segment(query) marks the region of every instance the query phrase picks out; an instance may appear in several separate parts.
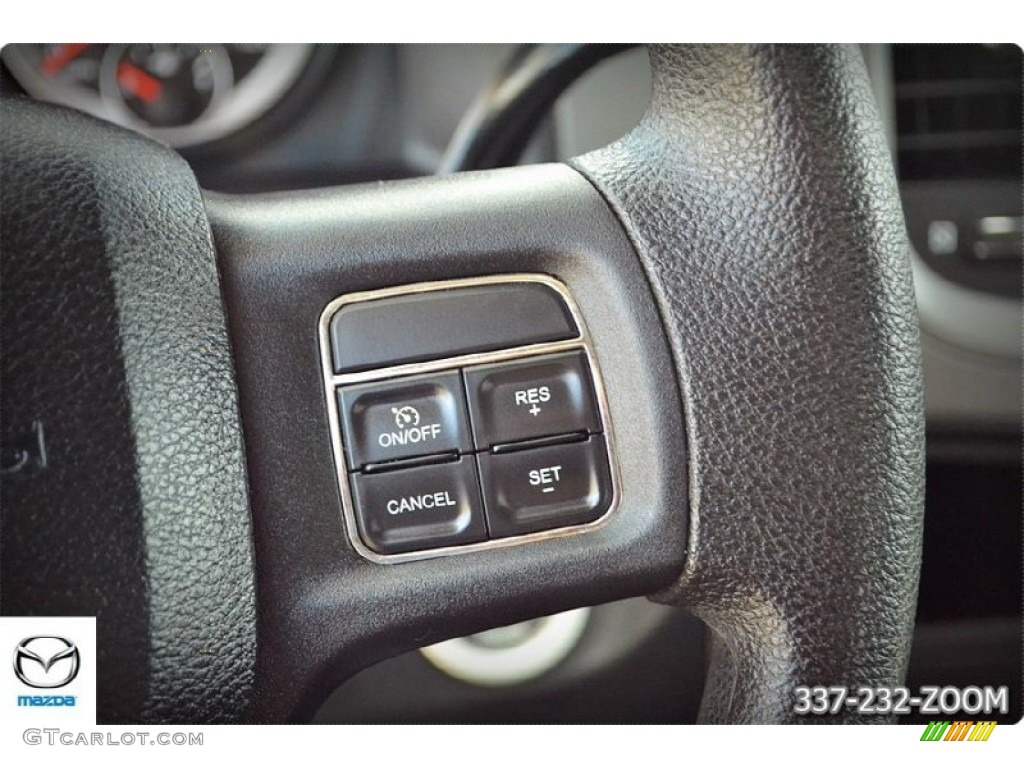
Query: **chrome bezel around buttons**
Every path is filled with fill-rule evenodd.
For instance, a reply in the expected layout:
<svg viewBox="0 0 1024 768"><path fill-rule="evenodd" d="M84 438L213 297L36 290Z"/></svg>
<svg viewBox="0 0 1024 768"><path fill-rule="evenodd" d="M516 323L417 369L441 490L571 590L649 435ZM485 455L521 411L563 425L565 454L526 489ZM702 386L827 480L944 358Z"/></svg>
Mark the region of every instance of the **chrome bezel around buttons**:
<svg viewBox="0 0 1024 768"><path fill-rule="evenodd" d="M550 276L537 274L507 274L422 283L343 295L330 302L321 313L319 320L320 355L331 441L346 530L349 540L356 551L366 559L379 564L392 564L509 547L589 532L604 526L618 509L620 480L606 395L600 370L584 321L577 305L564 284ZM342 439L336 388L352 384L374 382L401 377L577 350L583 350L589 366L601 424L601 434L608 456L611 484L611 500L607 510L600 518L588 523L481 542L392 554L381 554L366 547L359 534L347 462ZM330 321L341 306L411 294L508 283L541 283L555 290L566 304L579 332L575 338L508 348L493 352L467 354L346 374L334 374L330 338Z"/></svg>

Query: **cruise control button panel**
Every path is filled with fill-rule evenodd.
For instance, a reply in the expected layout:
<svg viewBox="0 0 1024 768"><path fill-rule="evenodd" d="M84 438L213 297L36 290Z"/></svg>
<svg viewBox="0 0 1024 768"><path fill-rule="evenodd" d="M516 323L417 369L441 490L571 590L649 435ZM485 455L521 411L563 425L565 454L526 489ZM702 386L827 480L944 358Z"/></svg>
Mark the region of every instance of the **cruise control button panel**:
<svg viewBox="0 0 1024 768"><path fill-rule="evenodd" d="M581 351L564 354L525 359L514 363L502 363L468 368L465 373L476 447L483 448L552 435L599 432L599 420L585 357Z"/></svg>
<svg viewBox="0 0 1024 768"><path fill-rule="evenodd" d="M546 276L518 275L427 284L344 296L328 304L320 319L321 356L341 498L350 540L358 553L375 562L390 563L534 541L556 531L566 534L587 530L613 511L617 498L616 474L601 382L583 322L564 285ZM444 317L443 329L457 327L460 308L476 307L488 290L518 305L516 297L546 297L558 311L544 310L551 317L565 316L565 327L546 341L529 327L514 327L535 310L508 311L501 334L511 346L498 348L495 334L482 348L466 342L466 334L448 332L435 339L418 319L408 338L431 337L431 345L420 353L413 344L397 345L394 358L359 335L374 331L375 323L352 324L352 318L367 318L358 305L371 302L379 319L384 307L404 307L403 295L434 294L429 301L417 297L415 305L430 308L425 318ZM353 345L379 368L352 369ZM402 312L387 317L389 337L402 337ZM510 285L510 290L491 291L491 285Z"/></svg>

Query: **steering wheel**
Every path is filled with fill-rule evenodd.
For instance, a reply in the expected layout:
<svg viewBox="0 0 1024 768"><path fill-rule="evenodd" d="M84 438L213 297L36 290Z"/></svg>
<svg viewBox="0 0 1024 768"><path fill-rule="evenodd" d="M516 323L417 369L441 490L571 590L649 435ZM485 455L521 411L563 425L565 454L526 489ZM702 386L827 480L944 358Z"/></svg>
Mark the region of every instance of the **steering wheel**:
<svg viewBox="0 0 1024 768"><path fill-rule="evenodd" d="M924 429L918 331L904 226L889 154L858 51L848 47L651 47L651 104L640 125L621 141L574 161L353 187L234 197L202 192L182 157L151 140L62 108L10 97L3 102L3 441L21 459L4 463L2 609L5 614L97 616L99 718L108 722L280 722L308 720L327 693L359 669L406 650L545 614L637 595L686 608L710 626L712 653L700 719L707 722L793 722L796 685L895 686L903 681L914 619L923 513ZM606 524L580 535L412 562L380 564L360 556L345 534L316 337L319 314L338 295L405 284L509 273L543 273L563 281L577 302L603 373L620 477L619 506ZM865 719L845 710L815 722Z"/></svg>

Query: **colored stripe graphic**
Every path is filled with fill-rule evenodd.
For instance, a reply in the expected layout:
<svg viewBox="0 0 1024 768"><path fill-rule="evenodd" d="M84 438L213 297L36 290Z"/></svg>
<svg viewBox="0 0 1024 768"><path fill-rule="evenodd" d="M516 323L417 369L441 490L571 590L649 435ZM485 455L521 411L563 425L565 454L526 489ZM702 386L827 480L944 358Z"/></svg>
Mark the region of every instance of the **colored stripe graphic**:
<svg viewBox="0 0 1024 768"><path fill-rule="evenodd" d="M996 721L978 721L968 737L968 740L973 741L987 741L994 728L996 725Z"/></svg>
<svg viewBox="0 0 1024 768"><path fill-rule="evenodd" d="M954 721L945 736L944 741L961 741L965 739L969 730L973 723L969 721Z"/></svg>
<svg viewBox="0 0 1024 768"><path fill-rule="evenodd" d="M921 737L920 741L939 741L950 724L948 721L930 721L926 727L924 732Z"/></svg>
<svg viewBox="0 0 1024 768"><path fill-rule="evenodd" d="M947 721L930 721L919 739L923 741L987 741L997 723L993 721L955 721L951 723Z"/></svg>

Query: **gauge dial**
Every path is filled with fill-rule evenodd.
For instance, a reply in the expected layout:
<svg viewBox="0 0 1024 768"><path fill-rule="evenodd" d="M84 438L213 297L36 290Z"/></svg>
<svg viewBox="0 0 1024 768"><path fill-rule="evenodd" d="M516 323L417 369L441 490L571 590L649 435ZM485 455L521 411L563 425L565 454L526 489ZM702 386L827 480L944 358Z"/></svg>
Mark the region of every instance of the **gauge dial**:
<svg viewBox="0 0 1024 768"><path fill-rule="evenodd" d="M219 139L253 122L277 102L298 81L314 50L311 44L106 44L65 43L61 44L11 44L4 47L1 56L14 77L31 96L73 107L150 135L177 147L187 147Z"/></svg>
<svg viewBox="0 0 1024 768"><path fill-rule="evenodd" d="M124 112L127 121L139 121L145 126L156 128L180 127L198 122L230 91L234 83L230 57L224 45L204 45L135 44L109 46L101 65L100 92L113 112Z"/></svg>
<svg viewBox="0 0 1024 768"><path fill-rule="evenodd" d="M103 47L82 43L70 44L45 44L40 46L40 59L39 68L43 75L59 82L71 85L98 88L100 58L103 53Z"/></svg>

